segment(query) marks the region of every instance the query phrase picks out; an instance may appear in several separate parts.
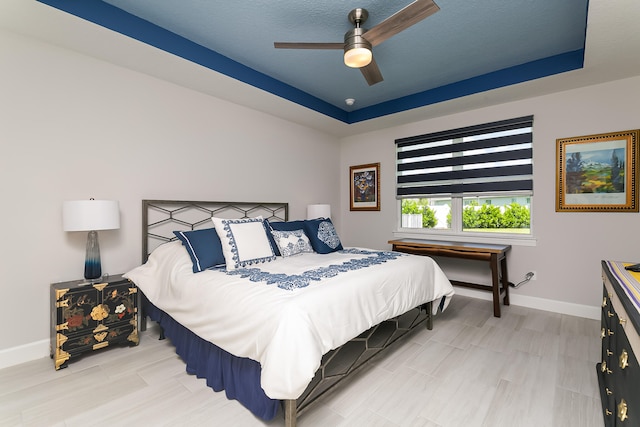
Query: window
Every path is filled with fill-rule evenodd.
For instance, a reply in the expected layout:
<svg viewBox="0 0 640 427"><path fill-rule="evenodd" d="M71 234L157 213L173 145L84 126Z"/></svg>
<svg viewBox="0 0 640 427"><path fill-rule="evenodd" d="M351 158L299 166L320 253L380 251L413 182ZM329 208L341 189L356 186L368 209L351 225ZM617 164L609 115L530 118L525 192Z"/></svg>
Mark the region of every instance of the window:
<svg viewBox="0 0 640 427"><path fill-rule="evenodd" d="M396 140L397 176L396 194L400 202L400 226L404 229L422 229L426 232L443 232L451 234L492 233L527 235L531 233L531 206L533 190L532 137L533 115L518 118Z"/></svg>

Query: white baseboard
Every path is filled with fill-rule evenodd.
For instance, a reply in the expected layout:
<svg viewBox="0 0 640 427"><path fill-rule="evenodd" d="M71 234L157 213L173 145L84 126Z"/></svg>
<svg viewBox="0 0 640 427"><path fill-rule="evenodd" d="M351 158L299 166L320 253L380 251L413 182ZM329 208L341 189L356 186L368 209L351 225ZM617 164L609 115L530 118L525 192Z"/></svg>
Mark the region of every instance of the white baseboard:
<svg viewBox="0 0 640 427"><path fill-rule="evenodd" d="M563 314L592 319L599 320L601 313L601 308L534 297L512 294L510 294L510 304ZM16 365L37 359L50 356L49 344L49 340L42 340L33 343L6 349L0 351L0 369ZM455 286L456 294L490 301L492 300L492 294L485 291L477 290Z"/></svg>
<svg viewBox="0 0 640 427"><path fill-rule="evenodd" d="M50 357L50 340L47 339L2 350L0 350L0 369L16 365L45 357ZM148 318L145 318L145 326L148 325Z"/></svg>
<svg viewBox="0 0 640 427"><path fill-rule="evenodd" d="M0 350L0 369L16 365L37 359L50 356L50 342L48 339L2 350ZM53 367L53 361L52 363L52 369Z"/></svg>
<svg viewBox="0 0 640 427"><path fill-rule="evenodd" d="M597 306L589 306L572 303L553 300L510 293L510 304L530 308L562 314L570 315L589 319L600 320L601 314L601 308ZM492 301L492 293L484 291L455 286L455 292L460 295L491 301Z"/></svg>

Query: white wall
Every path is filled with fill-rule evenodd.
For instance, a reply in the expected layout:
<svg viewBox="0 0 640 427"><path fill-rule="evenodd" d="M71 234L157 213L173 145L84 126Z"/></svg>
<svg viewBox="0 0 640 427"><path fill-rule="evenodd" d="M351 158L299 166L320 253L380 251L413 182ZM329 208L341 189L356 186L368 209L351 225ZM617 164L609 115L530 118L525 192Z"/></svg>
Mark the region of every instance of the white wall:
<svg viewBox="0 0 640 427"><path fill-rule="evenodd" d="M534 176L533 223L537 246L514 246L508 256L509 274L511 282L521 281L527 271L536 270L538 279L512 291L515 301L521 296L546 299L592 307L591 313L596 313L601 300L601 276L600 259L640 262L640 215L636 213L555 213L556 139L640 128L640 76L589 87L422 121L343 139L341 147L341 171L348 170L349 165L381 162L381 212L349 212L349 187L346 173L341 174L341 195L343 207L342 238L350 244L383 249L389 249L388 241L394 237L392 233L396 226L395 171L395 139L405 137L527 115L534 115ZM446 272L453 278L465 279L480 274L481 283L490 283L488 268L481 263L470 270L450 259L442 260Z"/></svg>
<svg viewBox="0 0 640 427"><path fill-rule="evenodd" d="M2 295L0 361L2 367L2 349L36 344L40 352L49 336L49 286L52 282L82 278L86 233L65 233L61 226L61 207L64 200L96 198L119 200L121 212L120 230L100 232L103 272L114 274L127 271L140 263L141 199L154 199L290 202L290 219L304 218L308 203L329 203L339 211L338 179L339 147L335 138L283 120L15 34L0 30L0 56L2 75L0 82L0 156L1 222L4 227L0 256L0 290Z"/></svg>

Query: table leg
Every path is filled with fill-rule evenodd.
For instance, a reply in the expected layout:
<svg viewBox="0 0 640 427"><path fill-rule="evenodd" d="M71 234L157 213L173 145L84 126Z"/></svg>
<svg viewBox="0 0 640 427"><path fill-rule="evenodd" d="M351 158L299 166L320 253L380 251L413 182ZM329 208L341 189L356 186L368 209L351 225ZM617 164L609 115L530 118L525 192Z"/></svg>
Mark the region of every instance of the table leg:
<svg viewBox="0 0 640 427"><path fill-rule="evenodd" d="M494 317L501 317L500 306L500 284L498 266L499 262L498 259L497 254L491 254L490 265L491 265L492 285L493 299Z"/></svg>
<svg viewBox="0 0 640 427"><path fill-rule="evenodd" d="M501 263L502 284L503 286L505 291L504 302L505 305L510 305L509 294L509 285L507 269L507 262L506 255L502 258Z"/></svg>

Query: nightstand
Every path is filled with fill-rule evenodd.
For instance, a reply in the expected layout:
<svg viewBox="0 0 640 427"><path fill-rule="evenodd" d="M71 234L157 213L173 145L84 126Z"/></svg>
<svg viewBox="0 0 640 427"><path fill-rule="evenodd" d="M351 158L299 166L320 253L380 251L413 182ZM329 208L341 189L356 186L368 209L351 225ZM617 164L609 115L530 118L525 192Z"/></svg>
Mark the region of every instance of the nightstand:
<svg viewBox="0 0 640 427"><path fill-rule="evenodd" d="M117 344L137 345L139 343L138 322L139 293L137 287L121 275L103 277L99 282L90 282L83 280L55 283L51 284L51 355L56 370L66 367L68 361L84 354Z"/></svg>

